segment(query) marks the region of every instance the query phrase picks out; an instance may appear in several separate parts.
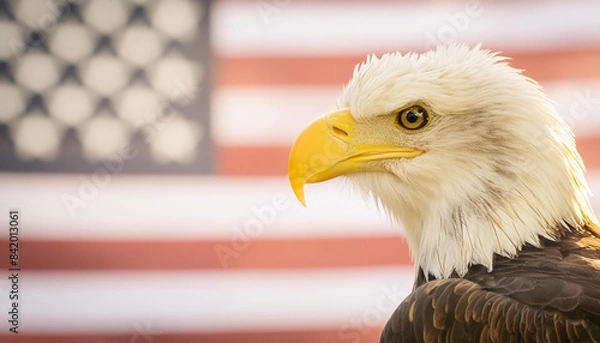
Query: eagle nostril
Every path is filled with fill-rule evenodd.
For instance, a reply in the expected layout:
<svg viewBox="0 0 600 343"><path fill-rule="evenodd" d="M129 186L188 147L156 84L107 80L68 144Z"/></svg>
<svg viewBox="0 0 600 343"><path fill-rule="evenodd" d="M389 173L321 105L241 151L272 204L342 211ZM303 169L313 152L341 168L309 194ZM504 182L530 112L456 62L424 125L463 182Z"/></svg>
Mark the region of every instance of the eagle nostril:
<svg viewBox="0 0 600 343"><path fill-rule="evenodd" d="M344 137L348 137L348 133L345 131L335 126L332 126L333 130L336 134Z"/></svg>

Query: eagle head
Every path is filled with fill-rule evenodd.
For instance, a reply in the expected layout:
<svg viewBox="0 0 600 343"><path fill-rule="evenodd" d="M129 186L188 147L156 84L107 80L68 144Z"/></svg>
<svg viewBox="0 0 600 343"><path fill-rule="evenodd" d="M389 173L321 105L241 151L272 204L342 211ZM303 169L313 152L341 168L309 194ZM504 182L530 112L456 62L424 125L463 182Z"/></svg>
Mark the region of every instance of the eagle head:
<svg viewBox="0 0 600 343"><path fill-rule="evenodd" d="M311 124L298 137L290 153L289 176L291 185L298 199L304 204L304 185L345 175L358 190L386 211L393 220L402 224L415 261L425 274L440 278L449 277L454 271L462 277L473 264L482 264L491 271L494 253L513 258L524 244L540 246L540 237L556 240L566 231L578 230L595 220L588 201L583 163L576 149L573 135L539 85L508 64L507 59L478 46L474 48L453 43L422 54L389 53L379 57L372 55L358 65L338 101L336 110Z"/></svg>

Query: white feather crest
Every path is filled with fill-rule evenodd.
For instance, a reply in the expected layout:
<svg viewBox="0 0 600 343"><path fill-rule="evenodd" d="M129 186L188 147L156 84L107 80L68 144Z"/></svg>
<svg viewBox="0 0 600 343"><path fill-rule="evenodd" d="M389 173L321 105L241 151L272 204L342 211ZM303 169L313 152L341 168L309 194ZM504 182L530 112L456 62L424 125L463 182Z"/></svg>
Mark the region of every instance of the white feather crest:
<svg viewBox="0 0 600 343"><path fill-rule="evenodd" d="M382 142L424 149L425 153L414 159L388 160L386 166L390 173L361 173L348 176L360 191L383 206L392 218L403 224L415 261L425 272L438 278L449 277L454 271L463 276L471 265L480 264L492 269L493 255L514 256L524 244L539 246L539 237L554 239L566 230L577 229L596 220L589 204L583 164L575 146L573 135L539 85L507 64L507 59L478 46L472 49L463 44L452 44L420 55L392 53L377 58L373 55L355 68L354 75L337 103L341 107L348 107L360 126L355 135L366 142ZM431 126L421 132L408 133L383 125L385 116L413 102L426 103L432 114Z"/></svg>

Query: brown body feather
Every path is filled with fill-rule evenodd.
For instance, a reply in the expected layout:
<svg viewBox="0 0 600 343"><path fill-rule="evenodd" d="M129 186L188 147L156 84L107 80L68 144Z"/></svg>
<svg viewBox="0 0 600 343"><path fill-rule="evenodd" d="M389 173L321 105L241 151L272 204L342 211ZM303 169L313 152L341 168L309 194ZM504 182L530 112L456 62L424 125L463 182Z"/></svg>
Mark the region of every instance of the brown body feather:
<svg viewBox="0 0 600 343"><path fill-rule="evenodd" d="M493 269L490 273L481 265L472 266L464 277L460 278L456 275L448 279L427 280L422 273L417 278L414 291L400 305L389 320L379 342L600 342L600 238L596 227L589 227L587 231L566 233L558 242L543 240L542 249L526 245L514 259L495 255Z"/></svg>

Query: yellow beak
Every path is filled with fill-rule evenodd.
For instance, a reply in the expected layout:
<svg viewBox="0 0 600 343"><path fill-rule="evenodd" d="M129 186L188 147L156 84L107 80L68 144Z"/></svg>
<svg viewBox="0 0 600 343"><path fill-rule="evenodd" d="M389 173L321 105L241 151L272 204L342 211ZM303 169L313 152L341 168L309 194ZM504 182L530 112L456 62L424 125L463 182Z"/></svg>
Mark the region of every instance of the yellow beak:
<svg viewBox="0 0 600 343"><path fill-rule="evenodd" d="M420 155L423 151L416 149L384 144L362 144L354 142L354 131L356 124L348 109L341 109L331 113L308 126L298 137L291 150L288 167L288 174L291 186L298 200L305 206L304 187L305 183L315 183L328 180L346 174L369 171L382 172L388 172L381 163L371 163L376 160L399 158L413 158Z"/></svg>

